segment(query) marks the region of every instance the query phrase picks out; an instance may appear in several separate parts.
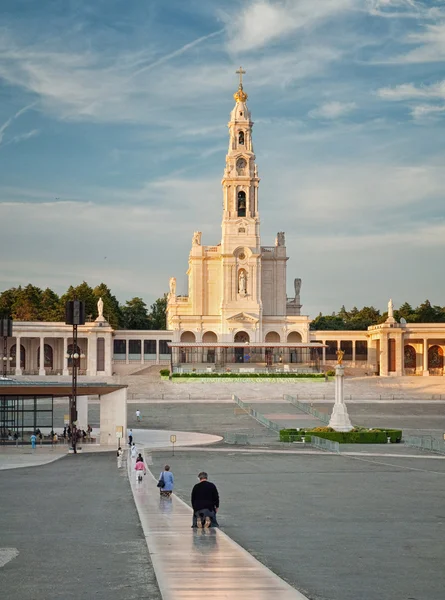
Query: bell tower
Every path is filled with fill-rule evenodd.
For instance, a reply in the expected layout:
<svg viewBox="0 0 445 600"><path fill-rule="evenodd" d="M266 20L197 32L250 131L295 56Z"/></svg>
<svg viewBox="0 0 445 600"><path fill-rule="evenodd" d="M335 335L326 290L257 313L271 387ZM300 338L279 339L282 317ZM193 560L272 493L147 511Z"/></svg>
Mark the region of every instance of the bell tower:
<svg viewBox="0 0 445 600"><path fill-rule="evenodd" d="M253 149L252 134L253 123L247 104L248 96L243 87L243 76L245 72L241 66L237 72L239 76L238 90L234 93L235 105L231 113L228 125L229 135L229 144L222 183L223 191L223 208L221 254L223 266L223 290L221 307L223 323L234 314L245 311L261 319L261 267L260 224L258 208L258 194L259 178Z"/></svg>

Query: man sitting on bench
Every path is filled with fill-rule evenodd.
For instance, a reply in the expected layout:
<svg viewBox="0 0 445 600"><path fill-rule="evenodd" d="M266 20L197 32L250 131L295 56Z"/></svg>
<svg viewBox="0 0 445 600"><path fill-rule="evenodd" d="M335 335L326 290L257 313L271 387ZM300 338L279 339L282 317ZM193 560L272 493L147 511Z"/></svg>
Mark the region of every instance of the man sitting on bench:
<svg viewBox="0 0 445 600"><path fill-rule="evenodd" d="M216 516L219 506L219 496L218 491L215 485L208 481L208 476L206 472L200 472L198 476L200 482L196 484L193 488L191 496L191 500L193 511L193 517L192 528L198 528L198 516L200 519L201 525L204 529L208 518L211 521L209 527L219 527Z"/></svg>

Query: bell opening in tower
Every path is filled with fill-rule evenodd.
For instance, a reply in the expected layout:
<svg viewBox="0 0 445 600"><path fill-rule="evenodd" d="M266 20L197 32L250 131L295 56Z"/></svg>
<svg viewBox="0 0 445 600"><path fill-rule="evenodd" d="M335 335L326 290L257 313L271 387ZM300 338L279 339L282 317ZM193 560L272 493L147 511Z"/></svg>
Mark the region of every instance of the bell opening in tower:
<svg viewBox="0 0 445 600"><path fill-rule="evenodd" d="M239 132L238 140L240 145L244 145L245 141L245 139L244 132L242 131Z"/></svg>
<svg viewBox="0 0 445 600"><path fill-rule="evenodd" d="M238 217L245 217L246 215L246 195L244 191L240 191L239 193L238 191L237 202L237 213Z"/></svg>

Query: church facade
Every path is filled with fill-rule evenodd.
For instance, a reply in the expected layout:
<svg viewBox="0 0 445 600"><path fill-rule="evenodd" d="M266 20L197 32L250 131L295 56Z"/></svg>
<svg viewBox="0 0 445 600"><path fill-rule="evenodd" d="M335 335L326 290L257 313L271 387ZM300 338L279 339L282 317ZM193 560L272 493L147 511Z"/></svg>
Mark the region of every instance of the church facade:
<svg viewBox="0 0 445 600"><path fill-rule="evenodd" d="M167 329L171 331L174 343L258 343L267 342L293 344L309 344L309 318L301 314L300 293L301 279L294 279L295 297L287 299L286 286L287 255L284 232L278 232L273 245L267 246L262 245L260 230L259 174L255 159L252 134L253 124L242 82L243 69L239 69L240 81L238 91L234 94L235 104L228 124L229 144L222 181L223 209L221 241L215 245L207 246L201 243L202 232L194 232L188 263L188 296L177 296L176 291L176 278L171 277L167 311Z"/></svg>

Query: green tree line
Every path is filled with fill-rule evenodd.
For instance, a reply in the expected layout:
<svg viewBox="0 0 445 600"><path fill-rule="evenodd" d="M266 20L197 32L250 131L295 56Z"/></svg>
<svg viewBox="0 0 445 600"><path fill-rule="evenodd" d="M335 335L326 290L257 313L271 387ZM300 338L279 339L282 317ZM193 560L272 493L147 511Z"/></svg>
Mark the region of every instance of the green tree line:
<svg viewBox="0 0 445 600"><path fill-rule="evenodd" d="M70 286L66 292L60 297L50 288L43 290L31 284L24 287L11 288L2 292L0 296L0 313L9 315L16 321L36 321L59 322L65 320L65 305L68 300L78 299L85 302L87 321L93 321L98 317L97 302L101 296L104 305L103 312L104 317L113 328L137 329L166 330L166 316L167 294L156 300L148 310L145 302L138 296L121 305L104 282L93 288L85 281L76 287Z"/></svg>
<svg viewBox="0 0 445 600"><path fill-rule="evenodd" d="M312 322L310 326L311 330L365 330L370 326L385 322L388 316L387 311L381 314L379 310L373 307L364 307L359 310L356 306L348 311L343 305L339 312L328 315L319 314ZM394 310L394 318L398 323L403 318L408 323L434 323L445 322L445 307L431 305L430 300L427 300L414 309L407 301L398 308Z"/></svg>

